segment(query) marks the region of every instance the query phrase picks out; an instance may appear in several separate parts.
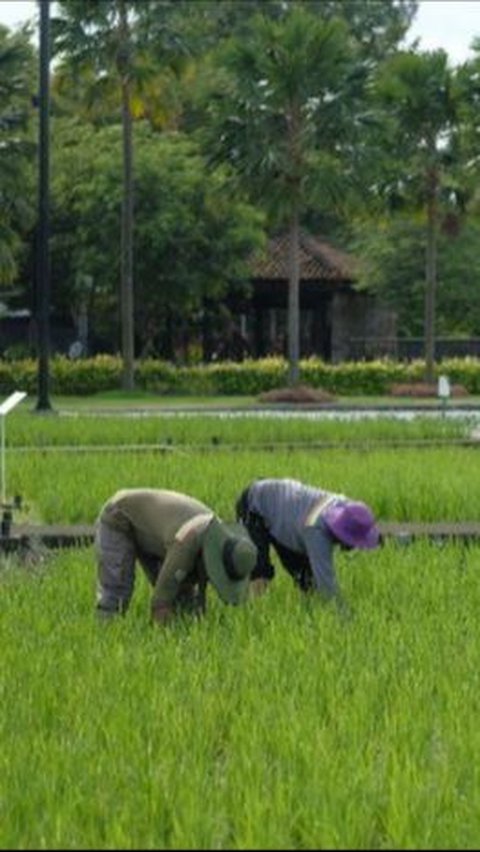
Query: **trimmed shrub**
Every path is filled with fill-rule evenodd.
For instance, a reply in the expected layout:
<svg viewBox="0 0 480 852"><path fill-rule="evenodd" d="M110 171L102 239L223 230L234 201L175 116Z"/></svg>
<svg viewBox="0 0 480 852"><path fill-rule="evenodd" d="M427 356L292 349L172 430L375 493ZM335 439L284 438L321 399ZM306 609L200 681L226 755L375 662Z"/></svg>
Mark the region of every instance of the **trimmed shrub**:
<svg viewBox="0 0 480 852"><path fill-rule="evenodd" d="M288 362L280 357L269 357L257 360L249 359L243 362L216 362L202 365L180 366L160 360L148 359L136 363L135 376L137 388L160 395L205 396L225 395L230 396L258 396L269 391L286 387L288 383ZM422 383L425 371L425 363L419 360L406 363L385 359L329 364L318 358L312 357L300 361L299 385L321 390L334 396L361 396L388 395L394 385ZM50 384L52 393L59 395L87 395L121 388L122 372L122 361L119 356L99 355L92 358L71 360L64 356L54 356L50 362ZM18 388L34 394L37 384L37 362L33 358L15 361L0 360L0 393L9 394ZM469 394L480 394L480 359L471 357L442 360L436 366L436 376L447 375L452 385L462 386Z"/></svg>

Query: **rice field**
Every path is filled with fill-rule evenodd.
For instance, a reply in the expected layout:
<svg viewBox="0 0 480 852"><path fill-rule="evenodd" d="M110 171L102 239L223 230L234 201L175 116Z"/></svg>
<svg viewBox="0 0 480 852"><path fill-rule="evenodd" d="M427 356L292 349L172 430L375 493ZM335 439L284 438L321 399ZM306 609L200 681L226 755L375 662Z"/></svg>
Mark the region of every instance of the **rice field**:
<svg viewBox="0 0 480 852"><path fill-rule="evenodd" d="M95 567L92 548L43 553L26 565L4 555L0 560L0 849L476 849L480 838L480 642L477 627L480 604L480 546L419 541L403 548L391 541L375 552L338 553L336 565L340 583L353 612L349 621L340 620L335 609L297 591L280 565L269 592L239 608L225 607L210 589L206 616L202 620L181 619L166 629L151 626L148 619L150 589L140 572L129 615L112 625L97 624L94 613ZM452 445L392 449L372 441L368 449L352 449L345 444L358 436L358 422L334 436L345 445L316 449L311 432L300 433L307 446L296 448L296 423L281 424L280 448L264 449L264 434L247 435L245 423L193 422L169 425L180 430L164 453L132 448L166 424L85 418L36 420L15 414L8 423L7 492L23 494L25 517L48 523L92 523L102 502L117 488L144 485L174 488L194 494L230 520L237 493L255 476L293 476L367 500L383 520L480 520L477 449ZM221 440L207 453L204 448L213 427ZM75 452L60 449L65 445L91 448ZM361 425L363 439L370 441L366 423Z"/></svg>
<svg viewBox="0 0 480 852"><path fill-rule="evenodd" d="M49 447L114 446L118 447L123 445L152 447L191 446L206 448L221 446L251 446L332 444L410 441L446 441L468 439L478 421L478 416L468 415L454 419L418 415L408 421L401 421L392 417L382 417L354 422L338 419L317 419L308 415L283 418L267 413L260 417L236 417L199 415L185 412L172 415L124 414L113 413L91 416L87 413L73 412L63 414L33 415L24 408L14 411L8 420L7 445L13 448Z"/></svg>

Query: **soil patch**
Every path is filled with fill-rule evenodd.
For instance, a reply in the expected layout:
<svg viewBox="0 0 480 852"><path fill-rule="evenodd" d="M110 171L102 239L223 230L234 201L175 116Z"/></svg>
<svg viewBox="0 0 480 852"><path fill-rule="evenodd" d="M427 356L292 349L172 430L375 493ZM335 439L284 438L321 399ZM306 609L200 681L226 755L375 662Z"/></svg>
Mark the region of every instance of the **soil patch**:
<svg viewBox="0 0 480 852"><path fill-rule="evenodd" d="M285 402L290 403L304 404L313 403L329 403L335 400L334 396L328 392L320 388L312 388L305 385L299 385L294 387L286 387L275 389L261 393L258 398L260 402L264 402L273 403L277 402L281 403Z"/></svg>
<svg viewBox="0 0 480 852"><path fill-rule="evenodd" d="M411 383L403 383L393 384L390 388L390 395L397 397L401 396L406 397L412 397L421 398L438 396L438 387L436 383L428 383L415 382ZM450 387L450 395L453 397L464 397L469 395L468 390L462 385L453 383Z"/></svg>

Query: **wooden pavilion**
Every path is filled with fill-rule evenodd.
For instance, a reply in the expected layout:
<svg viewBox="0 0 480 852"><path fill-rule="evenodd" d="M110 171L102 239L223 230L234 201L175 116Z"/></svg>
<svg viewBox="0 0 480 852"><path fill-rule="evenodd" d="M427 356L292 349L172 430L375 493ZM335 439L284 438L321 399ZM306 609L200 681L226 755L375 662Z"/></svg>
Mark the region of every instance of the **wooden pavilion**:
<svg viewBox="0 0 480 852"><path fill-rule="evenodd" d="M395 333L395 316L373 296L356 288L358 264L355 258L322 236L314 236L302 230L300 237L300 357L316 355L331 363L355 358L359 350L359 343L374 337L393 337ZM273 236L269 241L264 252L252 260L251 296L237 308L243 337L247 339L252 356L260 357L270 354L286 354L288 290L288 235L284 233Z"/></svg>

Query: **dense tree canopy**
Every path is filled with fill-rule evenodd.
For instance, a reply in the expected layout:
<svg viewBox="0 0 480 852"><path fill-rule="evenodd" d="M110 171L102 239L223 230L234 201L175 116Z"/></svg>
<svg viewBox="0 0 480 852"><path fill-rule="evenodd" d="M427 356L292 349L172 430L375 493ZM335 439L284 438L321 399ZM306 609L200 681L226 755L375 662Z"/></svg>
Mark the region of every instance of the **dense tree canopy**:
<svg viewBox="0 0 480 852"><path fill-rule="evenodd" d="M156 135L145 122L135 125L136 169L136 255L135 264L137 329L144 334L147 327L152 351L159 348L158 340L171 323L179 324L202 310L204 299L221 299L230 288L246 284L248 276L246 262L251 252L263 242L263 223L261 215L235 192L233 196L223 168L207 174L204 159L193 141L180 133ZM56 303L77 312L82 301L88 305L92 333L103 342L110 340L119 348L117 332L118 304L116 285L119 270L118 239L122 194L118 176L121 160L121 133L119 124L98 129L62 118L55 121L53 156L58 165L52 184L53 217L52 266Z"/></svg>
<svg viewBox="0 0 480 852"><path fill-rule="evenodd" d="M28 132L29 120L33 111L32 105L33 87L32 83L34 54L26 31L11 35L6 28L0 26L0 146L1 150L0 165L0 284L12 285L18 269L18 260L22 250L22 239L31 224L33 215L31 171L29 167L29 161L35 151Z"/></svg>
<svg viewBox="0 0 480 852"><path fill-rule="evenodd" d="M420 213L425 220L424 324L426 379L432 381L435 346L438 270L438 240L440 225L449 209L454 209L460 197L459 170L461 154L462 103L456 83L456 72L449 67L447 55L443 50L429 52L399 51L383 63L374 81L381 113L383 143L390 155L384 161L390 181L377 184L377 191L399 208L409 208L412 215Z"/></svg>
<svg viewBox="0 0 480 852"><path fill-rule="evenodd" d="M289 353L293 381L298 357L298 269L295 264L298 229L305 225L344 237L364 262L361 284L381 293L399 312L399 333L426 336L432 353L435 333L479 334L480 308L476 276L480 255L476 237L480 208L479 139L480 67L478 59L452 70L441 53L424 55L413 45L405 47L418 4L415 0L168 0L59 0L52 31L55 60L52 66L52 264L54 309L75 312L78 299L86 303L99 340L111 349L120 347L119 280L126 281L133 299L124 309L124 321L135 319L137 340L149 317L158 317L149 345L167 354L173 347L172 328L199 325L207 307L248 280L246 258L265 236L277 227L289 228L291 249ZM31 283L35 208L35 163L25 144L35 138L36 113L31 104L36 52L25 34L0 30L0 197L0 281ZM30 138L24 119L30 118Z"/></svg>

